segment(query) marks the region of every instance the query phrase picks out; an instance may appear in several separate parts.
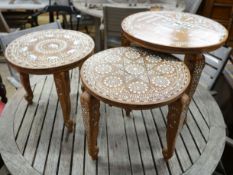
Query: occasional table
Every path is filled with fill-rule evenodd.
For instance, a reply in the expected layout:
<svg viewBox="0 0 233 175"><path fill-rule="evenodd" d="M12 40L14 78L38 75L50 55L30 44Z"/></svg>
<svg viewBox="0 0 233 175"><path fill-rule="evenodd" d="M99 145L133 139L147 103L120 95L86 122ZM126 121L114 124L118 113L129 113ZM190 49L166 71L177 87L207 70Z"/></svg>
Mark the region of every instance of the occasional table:
<svg viewBox="0 0 233 175"><path fill-rule="evenodd" d="M9 64L15 68L20 74L21 82L26 91L25 99L31 104L33 97L33 93L30 84L29 78L29 74L53 74L57 92L60 102L62 108L65 126L69 129L70 133L73 129L73 122L70 116L70 98L69 93L70 93L69 70L82 65L83 61L90 56L93 52L94 47L94 43L92 39L87 35L77 31L54 29L50 30L46 30L40 31L25 35L17 39L10 43L5 52L6 58Z"/></svg>
<svg viewBox="0 0 233 175"><path fill-rule="evenodd" d="M220 47L227 39L228 35L228 31L220 24L214 21L204 17L192 14L179 12L161 11L159 12L144 12L135 14L130 16L123 20L122 25L122 45L127 46L131 43L135 43L143 47L157 51L175 54L173 53L185 54L184 62L188 67L190 71L191 75L191 82L187 90L188 95L190 100L191 100L197 86L203 69L205 64L205 59L202 52L212 51Z"/></svg>
<svg viewBox="0 0 233 175"><path fill-rule="evenodd" d="M173 56L153 52L139 48L124 47L109 49L98 53L89 58L83 65L81 72L81 78L84 87L84 91L80 97L83 114L84 125L87 133L88 149L90 155L93 159L97 159L98 154L97 141L100 112L99 114L100 101L102 101L113 106L124 108L129 116L131 110L151 109L157 107L168 105L169 110L168 114L167 135L167 146L163 151L163 155L166 160L170 158L173 154L175 147L176 138L183 125L184 117L182 112L188 101L188 97L185 93L190 81L190 72L184 63L176 60Z"/></svg>

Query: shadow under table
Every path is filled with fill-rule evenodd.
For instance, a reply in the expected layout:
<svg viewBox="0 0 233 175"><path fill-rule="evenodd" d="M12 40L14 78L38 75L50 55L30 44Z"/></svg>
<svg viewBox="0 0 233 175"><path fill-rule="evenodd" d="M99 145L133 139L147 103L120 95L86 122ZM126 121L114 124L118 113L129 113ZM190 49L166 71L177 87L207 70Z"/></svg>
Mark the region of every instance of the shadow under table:
<svg viewBox="0 0 233 175"><path fill-rule="evenodd" d="M70 74L71 80L71 102L72 106L71 113L76 121L75 132L68 135L68 132L64 125L61 108L58 99L52 76L47 76L33 77L32 81L34 94L33 104L29 106L23 97L24 93L23 88L19 89L7 105L0 120L0 152L7 167L12 175L37 175L42 174L51 175L56 174L89 175L93 175L97 174L102 175L156 174L161 175L172 174L177 175L181 174L192 175L207 175L212 173L220 160L225 144L225 126L221 112L215 101L208 92L199 86L190 105L187 121L177 139L176 150L174 156L167 162L164 161L162 154L162 148L166 143L166 123L167 107L158 108L151 110L137 111L133 111L130 118L126 117L124 110L101 103L101 107L100 128L98 140L99 149L99 157L97 161L92 161L88 155L85 142L86 138L81 115L81 111L79 98L81 89L78 69L74 69Z"/></svg>

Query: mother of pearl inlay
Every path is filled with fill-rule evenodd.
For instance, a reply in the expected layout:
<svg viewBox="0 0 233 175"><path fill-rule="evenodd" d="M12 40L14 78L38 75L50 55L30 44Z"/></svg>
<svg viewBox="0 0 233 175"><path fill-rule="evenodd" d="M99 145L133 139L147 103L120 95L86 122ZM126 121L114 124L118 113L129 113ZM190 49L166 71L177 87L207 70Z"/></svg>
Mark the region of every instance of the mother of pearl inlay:
<svg viewBox="0 0 233 175"><path fill-rule="evenodd" d="M88 88L100 97L113 101L117 101L121 103L142 104L146 104L150 103L155 104L165 100L169 100L176 97L185 91L189 84L190 80L190 72L184 63L167 54L158 53L135 47L121 47L117 48L109 49L98 53L92 56L83 64L81 72L81 78L86 87ZM110 61L117 57L117 62ZM111 60L107 60L108 57Z"/></svg>

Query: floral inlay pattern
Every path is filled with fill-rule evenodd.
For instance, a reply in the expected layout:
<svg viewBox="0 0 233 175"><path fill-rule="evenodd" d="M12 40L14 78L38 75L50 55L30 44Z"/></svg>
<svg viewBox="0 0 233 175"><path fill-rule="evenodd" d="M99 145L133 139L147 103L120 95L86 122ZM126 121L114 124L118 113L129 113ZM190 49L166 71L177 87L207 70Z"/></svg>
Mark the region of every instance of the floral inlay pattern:
<svg viewBox="0 0 233 175"><path fill-rule="evenodd" d="M81 77L86 87L90 88L90 90L94 92L99 96L113 101L117 101L122 103L145 104L153 103L154 104L174 98L183 93L190 81L190 74L188 69L184 63L175 59L172 55L158 53L135 47L121 47L119 48L109 49L98 53L89 58L83 65L82 70ZM107 60L108 56L110 58L117 58L117 62Z"/></svg>
<svg viewBox="0 0 233 175"><path fill-rule="evenodd" d="M176 47L189 47L187 48L197 47L212 46L224 41L227 39L228 33L226 29L220 24L210 19L200 16L192 14L179 12L165 11L161 11L159 12L143 12L131 15L125 19L122 23L122 28L124 32L136 38L149 43L167 46Z"/></svg>
<svg viewBox="0 0 233 175"><path fill-rule="evenodd" d="M92 52L94 48L94 43L92 39L87 35L80 32L68 30L54 29L46 30L31 33L23 36L17 39L8 46L5 53L8 61L17 66L27 68L42 69L67 65L78 61L82 59Z"/></svg>

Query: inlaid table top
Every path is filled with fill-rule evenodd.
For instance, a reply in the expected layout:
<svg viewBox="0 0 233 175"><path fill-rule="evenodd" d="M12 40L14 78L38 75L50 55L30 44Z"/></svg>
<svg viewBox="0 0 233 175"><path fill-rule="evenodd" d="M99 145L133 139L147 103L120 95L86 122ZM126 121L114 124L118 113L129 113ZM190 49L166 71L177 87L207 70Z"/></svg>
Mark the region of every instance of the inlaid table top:
<svg viewBox="0 0 233 175"><path fill-rule="evenodd" d="M39 74L53 73L57 70L67 70L77 66L82 61L88 57L92 54L94 47L94 43L91 37L87 35L80 32L68 30L54 29L50 29L31 33L23 36L17 39L10 43L6 50L5 55L9 63L15 67L22 70L26 70L31 73L41 73Z"/></svg>
<svg viewBox="0 0 233 175"><path fill-rule="evenodd" d="M91 94L104 101L117 105L123 105L121 104L138 106L153 107L163 105L173 101L180 97L190 83L190 74L188 69L184 63L176 60L174 57L166 54L152 52L139 48L121 47L119 48L109 49L98 53L89 58L83 65L81 73L81 78L84 84L84 85Z"/></svg>
<svg viewBox="0 0 233 175"><path fill-rule="evenodd" d="M147 48L148 48L160 51L172 53L177 52L181 53L192 52L209 51L214 50L223 44L226 40L228 36L228 31L220 24L210 19L200 16L192 14L180 12L164 11L159 11L157 12L143 12L131 15L123 20L122 25L123 34L129 39L134 41Z"/></svg>

